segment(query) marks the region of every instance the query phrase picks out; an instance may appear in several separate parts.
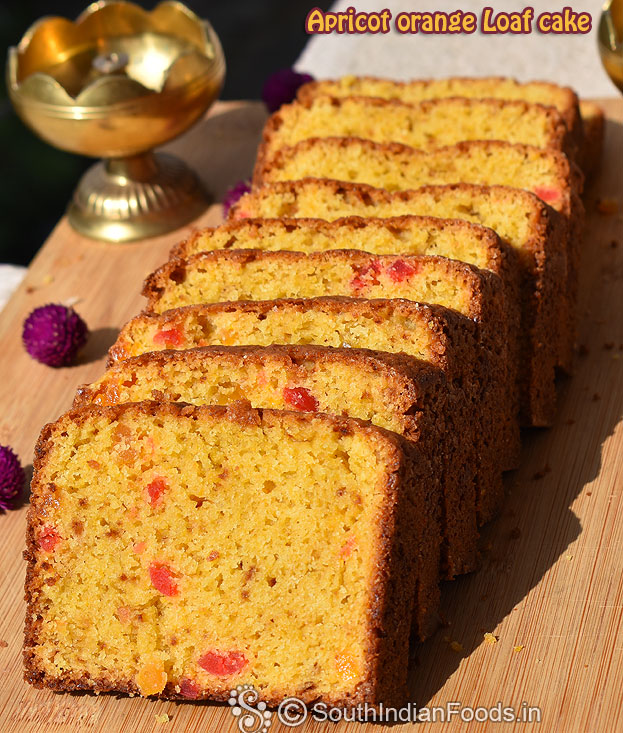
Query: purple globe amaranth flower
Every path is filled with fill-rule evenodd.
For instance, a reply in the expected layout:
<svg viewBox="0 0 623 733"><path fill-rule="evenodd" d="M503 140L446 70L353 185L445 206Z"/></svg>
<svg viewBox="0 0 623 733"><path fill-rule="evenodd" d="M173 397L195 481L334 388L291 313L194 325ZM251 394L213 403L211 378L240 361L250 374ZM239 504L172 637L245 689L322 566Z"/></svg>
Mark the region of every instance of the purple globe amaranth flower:
<svg viewBox="0 0 623 733"><path fill-rule="evenodd" d="M250 181L246 180L239 181L226 191L223 200L223 216L226 218L232 206L234 206L243 195L251 191Z"/></svg>
<svg viewBox="0 0 623 733"><path fill-rule="evenodd" d="M262 98L268 109L271 113L279 109L282 105L293 101L300 86L315 79L312 75L305 73L300 73L290 68L285 68L277 71L268 77L264 84L262 92Z"/></svg>
<svg viewBox="0 0 623 733"><path fill-rule="evenodd" d="M25 474L23 469L17 456L11 448L7 446L0 446L0 510L6 511L15 508L16 501L22 492L25 481Z"/></svg>
<svg viewBox="0 0 623 733"><path fill-rule="evenodd" d="M80 348L86 343L89 333L87 326L80 316L72 308L59 304L50 304L34 309L24 322L22 338L26 350L32 358L48 366L57 367L68 365L72 362Z"/></svg>

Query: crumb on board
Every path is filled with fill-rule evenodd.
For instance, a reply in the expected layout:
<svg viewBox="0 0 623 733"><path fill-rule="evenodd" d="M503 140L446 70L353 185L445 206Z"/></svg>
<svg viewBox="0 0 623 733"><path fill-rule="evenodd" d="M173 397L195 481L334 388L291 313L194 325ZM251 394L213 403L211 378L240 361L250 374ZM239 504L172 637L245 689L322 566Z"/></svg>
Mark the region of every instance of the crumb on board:
<svg viewBox="0 0 623 733"><path fill-rule="evenodd" d="M615 215L618 211L618 202L615 198L609 197L605 197L597 200L596 204L596 208L599 213L606 215Z"/></svg>
<svg viewBox="0 0 623 733"><path fill-rule="evenodd" d="M168 714L166 713L162 713L164 714L156 714L155 717L157 723L166 723L170 722L170 719Z"/></svg>
<svg viewBox="0 0 623 733"><path fill-rule="evenodd" d="M8 646L8 642L5 640L0 639L0 648L7 648Z"/></svg>
<svg viewBox="0 0 623 733"><path fill-rule="evenodd" d="M539 480L545 477L552 470L548 463L546 464L543 469L540 470L534 473L532 477L533 480Z"/></svg>
<svg viewBox="0 0 623 733"><path fill-rule="evenodd" d="M457 653L462 653L464 650L462 644L457 641L451 641L449 645L451 650Z"/></svg>
<svg viewBox="0 0 623 733"><path fill-rule="evenodd" d="M595 402L599 401L601 398L600 394L598 393L594 393L592 397L592 401Z"/></svg>
<svg viewBox="0 0 623 733"><path fill-rule="evenodd" d="M524 645L522 644L518 644L520 645L515 645L513 648L513 652L517 653L521 652L524 648Z"/></svg>
<svg viewBox="0 0 623 733"><path fill-rule="evenodd" d="M484 632L484 640L486 644L493 645L497 643L500 637L490 632L486 632L485 634Z"/></svg>
<svg viewBox="0 0 623 733"><path fill-rule="evenodd" d="M54 280L54 276L53 275L48 273L42 279L42 283L43 285L47 285L51 284Z"/></svg>
<svg viewBox="0 0 623 733"><path fill-rule="evenodd" d="M565 556L567 560L572 561L574 556L571 554L566 554Z"/></svg>
<svg viewBox="0 0 623 733"><path fill-rule="evenodd" d="M610 247L614 249L618 247L619 246L619 242L617 240L613 239L610 243Z"/></svg>

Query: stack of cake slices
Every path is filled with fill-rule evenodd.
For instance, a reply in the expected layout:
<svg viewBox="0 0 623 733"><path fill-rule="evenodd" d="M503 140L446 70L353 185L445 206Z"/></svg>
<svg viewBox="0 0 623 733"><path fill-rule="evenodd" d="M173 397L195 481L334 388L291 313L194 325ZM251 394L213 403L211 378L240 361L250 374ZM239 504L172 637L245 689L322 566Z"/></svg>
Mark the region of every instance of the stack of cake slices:
<svg viewBox="0 0 623 733"><path fill-rule="evenodd" d="M584 174L596 171L603 121L598 108L586 107L586 131L575 93L552 84L483 79L399 82L353 77L309 84L267 121L250 191L231 209L228 221L176 245L169 259L144 283L145 310L123 326L102 378L79 389L72 411L44 429L37 447L28 532L26 678L35 685L60 690L93 690L189 699L225 700L236 685L249 684L271 705L288 696L340 706L404 703L410 646L436 630L440 579L451 579L478 567L478 528L496 516L504 499L503 473L519 466L521 426L550 426L555 419L557 370L570 371L573 357Z"/></svg>

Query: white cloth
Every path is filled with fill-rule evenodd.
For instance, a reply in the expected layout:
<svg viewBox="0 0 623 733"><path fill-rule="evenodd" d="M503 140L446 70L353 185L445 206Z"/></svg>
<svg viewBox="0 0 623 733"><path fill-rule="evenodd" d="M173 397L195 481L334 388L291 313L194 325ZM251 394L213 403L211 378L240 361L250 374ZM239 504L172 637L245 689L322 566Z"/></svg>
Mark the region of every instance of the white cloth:
<svg viewBox="0 0 623 733"><path fill-rule="evenodd" d="M581 96L617 96L618 92L601 66L596 39L602 0L579 0L573 3L548 0L534 0L530 4L535 10L535 20L541 12L561 11L564 6L571 6L575 12L591 12L593 22L591 33L584 35L544 35L536 31L534 21L532 34L523 35L484 35L479 30L472 34L440 35L430 34L402 35L393 29L393 21L400 12L442 11L449 13L459 9L475 13L479 22L483 8L489 5L494 11L521 12L528 4L509 0L479 3L474 0L437 0L433 3L415 3L410 0L339 0L332 5L331 11L344 11L352 5L358 11L372 12L387 8L392 12L391 31L387 34L340 35L336 33L312 36L295 64L298 71L308 72L319 78L331 78L349 74L383 76L400 79L496 75L512 76L522 81L546 80L573 87Z"/></svg>
<svg viewBox="0 0 623 733"><path fill-rule="evenodd" d="M0 310L2 309L22 281L26 273L26 268L14 265L6 264L0 264Z"/></svg>

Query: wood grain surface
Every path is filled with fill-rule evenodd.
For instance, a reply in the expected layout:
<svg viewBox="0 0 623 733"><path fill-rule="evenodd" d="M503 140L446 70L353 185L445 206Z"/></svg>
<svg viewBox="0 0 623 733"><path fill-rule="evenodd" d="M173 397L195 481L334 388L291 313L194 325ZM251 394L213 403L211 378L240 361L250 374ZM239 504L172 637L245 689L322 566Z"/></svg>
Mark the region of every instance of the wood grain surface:
<svg viewBox="0 0 623 733"><path fill-rule="evenodd" d="M543 731L623 731L623 209L623 100L602 100L608 114L605 160L600 178L587 193L587 227L582 270L580 353L573 378L560 383L560 412L554 429L525 433L521 468L508 478L509 495L502 515L483 532L481 570L444 586L442 604L447 626L416 650L410 676L411 699L420 707L442 706L455 701L466 707L513 705L520 716L527 705L540 707ZM105 355L120 326L143 306L139 288L145 275L166 258L169 248L188 233L190 228L137 244L112 245L86 240L73 231L63 217L32 264L25 281L0 316L0 443L12 445L30 471L34 444L42 426L70 407L76 387L97 377L103 370ZM33 689L22 681L23 582L25 567L22 556L26 506L0 517L0 730L4 733L91 731L142 733L147 731L232 733L239 728L227 705L169 702L89 694L57 694ZM222 103L215 106L208 118L168 148L189 160L219 201L228 185L250 174L265 112L258 103ZM30 310L48 302L71 302L94 331L77 367L51 370L29 359L21 345L21 324ZM370 724L344 722L334 725L308 719L297 731L379 731ZM469 726L456 714L449 723L399 724L395 730L463 730ZM616 198L619 213L607 215L597 212L597 198ZM193 226L213 224L220 220L220 206L212 206ZM500 726L493 723L471 723L473 729L490 730ZM500 727L523 730L538 726L517 722ZM275 720L270 733L293 730Z"/></svg>

